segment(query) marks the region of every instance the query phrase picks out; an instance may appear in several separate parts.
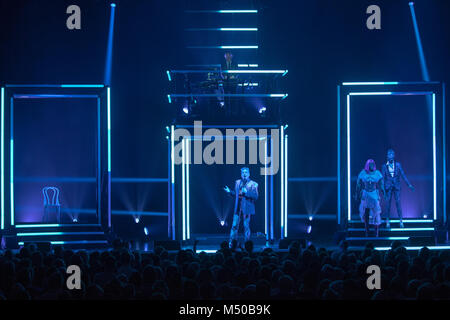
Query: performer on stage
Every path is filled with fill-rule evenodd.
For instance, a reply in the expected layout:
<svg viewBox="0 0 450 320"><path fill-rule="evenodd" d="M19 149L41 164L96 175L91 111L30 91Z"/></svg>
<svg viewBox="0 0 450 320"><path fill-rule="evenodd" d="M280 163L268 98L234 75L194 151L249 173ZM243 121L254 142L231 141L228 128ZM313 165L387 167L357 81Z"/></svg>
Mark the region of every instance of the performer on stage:
<svg viewBox="0 0 450 320"><path fill-rule="evenodd" d="M227 93L236 93L236 88L237 84L236 80L237 78L235 74L225 73L221 73L221 77L223 81L218 89L218 93L222 94ZM236 64L233 61L233 54L230 52L225 52L224 57L225 61L221 65L221 70L236 70L237 68ZM219 97L219 103L221 107L225 107L225 102L223 97ZM229 101L231 99L225 99Z"/></svg>
<svg viewBox="0 0 450 320"><path fill-rule="evenodd" d="M378 238L379 226L381 223L381 214L382 210L380 205L381 195L384 191L382 174L376 168L375 161L371 159L368 159L363 170L360 173L357 180L356 191L354 196L356 200L360 198L361 202L359 208L360 216L365 225L366 238L369 233L369 225L374 225L376 234Z"/></svg>
<svg viewBox="0 0 450 320"><path fill-rule="evenodd" d="M250 217L255 214L255 203L258 197L258 184L254 181L250 180L250 173L249 168L245 167L241 169L241 179L236 180L234 191L230 190L229 186L225 186L224 189L228 194L235 196L235 203L233 221L232 227L230 233L230 246L231 248L232 241L237 239L238 231L241 218L243 218L243 223L245 231L245 241L249 240L251 235L250 226Z"/></svg>
<svg viewBox="0 0 450 320"><path fill-rule="evenodd" d="M400 227L404 227L402 219L403 219L402 212L400 197L401 189L401 185L400 176L412 191L414 188L408 180L404 172L400 163L395 161L395 154L394 150L390 149L387 152L387 163L383 164L382 169L382 173L384 181L385 188L386 218L386 227L390 228L390 212L391 202L392 196L394 196L398 215L400 219Z"/></svg>

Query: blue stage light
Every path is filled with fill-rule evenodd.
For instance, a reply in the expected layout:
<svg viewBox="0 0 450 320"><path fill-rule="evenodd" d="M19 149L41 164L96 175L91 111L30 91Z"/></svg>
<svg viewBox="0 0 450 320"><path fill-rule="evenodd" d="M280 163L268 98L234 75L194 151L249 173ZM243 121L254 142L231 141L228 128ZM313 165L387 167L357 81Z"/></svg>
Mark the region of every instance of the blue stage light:
<svg viewBox="0 0 450 320"><path fill-rule="evenodd" d="M140 221L139 217L136 217L135 219L135 223L138 224Z"/></svg>
<svg viewBox="0 0 450 320"><path fill-rule="evenodd" d="M149 234L149 232L147 227L144 227L144 233L147 237Z"/></svg>
<svg viewBox="0 0 450 320"><path fill-rule="evenodd" d="M221 226L224 226L225 222L226 221L221 220L223 221L220 221Z"/></svg>
<svg viewBox="0 0 450 320"><path fill-rule="evenodd" d="M266 107L264 106L260 106L258 109L258 113L262 114L263 113L266 111Z"/></svg>
<svg viewBox="0 0 450 320"><path fill-rule="evenodd" d="M111 7L116 7L116 4L115 3L111 3Z"/></svg>
<svg viewBox="0 0 450 320"><path fill-rule="evenodd" d="M307 233L310 234L312 230L312 226L310 224L307 228Z"/></svg>
<svg viewBox="0 0 450 320"><path fill-rule="evenodd" d="M189 108L186 106L185 105L182 109L185 114L188 114L189 112Z"/></svg>

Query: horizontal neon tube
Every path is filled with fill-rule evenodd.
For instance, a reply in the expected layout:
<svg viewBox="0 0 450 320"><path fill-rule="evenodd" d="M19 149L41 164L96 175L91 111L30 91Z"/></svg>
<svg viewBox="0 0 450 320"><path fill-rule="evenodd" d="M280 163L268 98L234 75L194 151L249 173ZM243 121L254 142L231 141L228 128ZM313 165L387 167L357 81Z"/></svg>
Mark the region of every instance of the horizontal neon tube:
<svg viewBox="0 0 450 320"><path fill-rule="evenodd" d="M342 85L397 85L400 83L398 82L343 82Z"/></svg>
<svg viewBox="0 0 450 320"><path fill-rule="evenodd" d="M430 227L425 227L423 228L391 228L388 230L393 231L434 231L434 228Z"/></svg>
<svg viewBox="0 0 450 320"><path fill-rule="evenodd" d="M219 10L216 12L223 13L258 13L258 10Z"/></svg>
<svg viewBox="0 0 450 320"><path fill-rule="evenodd" d="M221 31L258 31L258 29L256 28L217 28Z"/></svg>
<svg viewBox="0 0 450 320"><path fill-rule="evenodd" d="M349 93L350 96L357 95L392 95L392 92L353 92Z"/></svg>
<svg viewBox="0 0 450 320"><path fill-rule="evenodd" d="M59 224L31 224L27 225L16 225L16 228L30 228L47 227L57 227L62 226Z"/></svg>
<svg viewBox="0 0 450 320"><path fill-rule="evenodd" d="M408 237L378 237L375 239L380 240L407 240L410 238ZM366 240L369 238L365 237L349 237L345 239L348 240Z"/></svg>
<svg viewBox="0 0 450 320"><path fill-rule="evenodd" d="M18 238L19 237L32 236L42 236L61 235L102 235L105 233L100 231L98 232L46 232L26 233L17 233Z"/></svg>
<svg viewBox="0 0 450 320"><path fill-rule="evenodd" d="M258 73L277 74L283 74L288 70L224 70L221 72L225 73L229 73L233 74L236 73L243 73L241 74L250 73Z"/></svg>
<svg viewBox="0 0 450 320"><path fill-rule="evenodd" d="M107 240L83 240L79 241L50 241L50 243L54 245L71 244L106 244L108 243ZM19 247L24 245L24 242L18 242Z"/></svg>
<svg viewBox="0 0 450 320"><path fill-rule="evenodd" d="M405 249L410 250L419 250L423 248L424 247L426 247L431 250L449 250L450 248L450 246L406 246ZM376 250L384 251L387 250L391 250L391 247L375 247Z"/></svg>
<svg viewBox="0 0 450 320"><path fill-rule="evenodd" d="M256 45L245 45L243 46L219 46L219 48L224 49L258 49L258 46Z"/></svg>

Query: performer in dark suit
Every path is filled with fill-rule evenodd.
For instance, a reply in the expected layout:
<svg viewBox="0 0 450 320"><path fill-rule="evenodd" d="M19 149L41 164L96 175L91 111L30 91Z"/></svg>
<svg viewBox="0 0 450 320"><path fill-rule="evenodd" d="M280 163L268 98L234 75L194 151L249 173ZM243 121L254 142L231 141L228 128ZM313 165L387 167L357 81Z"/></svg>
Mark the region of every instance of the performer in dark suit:
<svg viewBox="0 0 450 320"><path fill-rule="evenodd" d="M218 93L223 94L231 94L236 93L237 83L237 78L236 74L230 73L223 73L221 72L220 76L223 81L219 84ZM237 70L237 66L233 61L233 54L230 52L225 52L224 57L225 61L221 62L221 71L233 70ZM224 108L225 104L225 100L227 100L229 105L231 101L230 99L223 99L223 97L219 97L219 105Z"/></svg>
<svg viewBox="0 0 450 320"><path fill-rule="evenodd" d="M255 203L258 197L258 184L254 181L250 180L250 175L249 168L245 167L241 169L241 179L236 180L234 191L230 190L228 186L224 186L224 190L235 197L235 201L233 221L232 227L230 233L230 246L231 248L232 241L237 239L239 225L241 217L243 218L243 223L245 231L245 241L249 240L251 235L250 228L250 217L255 214Z"/></svg>
<svg viewBox="0 0 450 320"><path fill-rule="evenodd" d="M403 217L402 212L400 197L401 189L401 177L412 191L414 188L409 181L406 176L404 172L400 163L395 161L395 154L394 150L390 149L387 152L387 163L383 164L382 169L382 173L384 181L385 192L386 216L386 227L390 227L390 221L389 223L391 202L392 196L394 196L398 215L400 219L400 228L404 226L402 221Z"/></svg>

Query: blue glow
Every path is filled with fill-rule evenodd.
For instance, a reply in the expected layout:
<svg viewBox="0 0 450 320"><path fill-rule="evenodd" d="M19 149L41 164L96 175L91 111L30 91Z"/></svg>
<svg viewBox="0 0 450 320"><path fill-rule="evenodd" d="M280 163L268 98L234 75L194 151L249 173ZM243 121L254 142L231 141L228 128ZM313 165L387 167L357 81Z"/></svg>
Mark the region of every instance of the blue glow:
<svg viewBox="0 0 450 320"><path fill-rule="evenodd" d="M112 85L111 84L112 59L113 51L114 26L115 12L115 5L111 4L111 8L109 26L108 38L106 54L105 65L104 83L108 86Z"/></svg>
<svg viewBox="0 0 450 320"><path fill-rule="evenodd" d="M5 201L4 196L5 191L4 184L4 110L4 98L5 100L4 92L5 88L1 87L1 120L1 129L0 127L1 133L1 146L0 167L1 175L0 188L1 198L0 202L1 218L1 229L4 229L4 199Z"/></svg>
<svg viewBox="0 0 450 320"><path fill-rule="evenodd" d="M341 84L345 86L350 85L397 85L400 83L398 82L344 82Z"/></svg>
<svg viewBox="0 0 450 320"><path fill-rule="evenodd" d="M168 96L167 94L169 104L172 103L171 96L169 93Z"/></svg>
<svg viewBox="0 0 450 320"><path fill-rule="evenodd" d="M108 144L108 171L110 174L111 170L111 112L110 93L110 87L107 87L107 118Z"/></svg>
<svg viewBox="0 0 450 320"><path fill-rule="evenodd" d="M414 7L412 3L410 3L410 10L413 23L416 41L419 57L421 68L423 79L423 80L427 81L431 80L429 78L428 69L426 63L425 55L423 49L420 35L416 17Z"/></svg>
<svg viewBox="0 0 450 320"><path fill-rule="evenodd" d="M111 3L111 7L116 7L116 4L115 3Z"/></svg>
<svg viewBox="0 0 450 320"><path fill-rule="evenodd" d="M166 71L168 78L169 79L167 80L172 81L170 71L168 70Z"/></svg>
<svg viewBox="0 0 450 320"><path fill-rule="evenodd" d="M149 234L149 232L147 227L144 227L144 233L147 237Z"/></svg>

